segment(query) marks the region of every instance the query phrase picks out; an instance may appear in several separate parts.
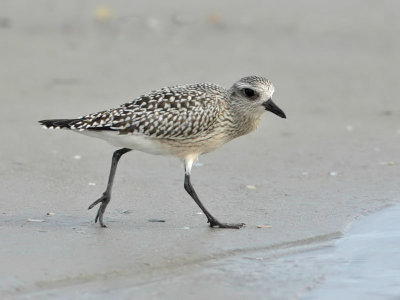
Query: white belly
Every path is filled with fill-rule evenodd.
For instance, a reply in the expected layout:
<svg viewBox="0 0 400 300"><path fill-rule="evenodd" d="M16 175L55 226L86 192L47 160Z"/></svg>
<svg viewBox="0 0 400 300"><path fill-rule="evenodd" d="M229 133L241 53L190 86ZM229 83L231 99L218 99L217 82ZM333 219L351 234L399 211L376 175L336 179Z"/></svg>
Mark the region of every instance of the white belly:
<svg viewBox="0 0 400 300"><path fill-rule="evenodd" d="M126 148L140 151L152 154L159 155L169 155L170 153L162 144L149 137L139 134L130 134L120 135L116 132L112 131L93 131L85 130L83 131L75 131L85 135L102 139L117 147Z"/></svg>

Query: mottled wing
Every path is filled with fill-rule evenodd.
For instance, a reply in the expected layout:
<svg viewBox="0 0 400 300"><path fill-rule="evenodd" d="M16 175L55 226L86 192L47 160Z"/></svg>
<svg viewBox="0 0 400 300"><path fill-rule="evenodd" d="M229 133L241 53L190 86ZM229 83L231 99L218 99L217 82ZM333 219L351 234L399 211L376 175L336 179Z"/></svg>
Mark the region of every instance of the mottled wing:
<svg viewBox="0 0 400 300"><path fill-rule="evenodd" d="M110 130L117 131L122 134L138 133L157 138L179 139L190 138L205 132L214 124L220 112L220 99L225 96L225 90L217 85L207 84L198 84L196 85L172 87L154 91L125 104L118 108L97 113L86 116L77 121L72 127L77 129L92 130Z"/></svg>

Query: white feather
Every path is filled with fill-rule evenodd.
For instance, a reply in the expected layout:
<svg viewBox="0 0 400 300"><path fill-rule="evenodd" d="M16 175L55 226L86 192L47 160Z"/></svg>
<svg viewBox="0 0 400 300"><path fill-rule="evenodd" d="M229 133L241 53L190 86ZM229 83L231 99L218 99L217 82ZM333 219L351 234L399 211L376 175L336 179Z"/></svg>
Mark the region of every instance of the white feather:
<svg viewBox="0 0 400 300"><path fill-rule="evenodd" d="M115 146L125 148L136 150L152 154L159 155L168 155L170 154L167 149L158 142L153 139L142 134L129 134L121 135L117 132L111 131L97 131L85 130L78 132L85 135L102 139Z"/></svg>

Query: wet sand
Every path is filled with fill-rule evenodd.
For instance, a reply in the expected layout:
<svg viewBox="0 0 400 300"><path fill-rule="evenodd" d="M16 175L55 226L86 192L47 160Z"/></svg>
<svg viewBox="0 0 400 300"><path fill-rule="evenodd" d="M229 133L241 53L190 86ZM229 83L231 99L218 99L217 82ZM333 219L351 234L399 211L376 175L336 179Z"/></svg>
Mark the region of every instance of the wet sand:
<svg viewBox="0 0 400 300"><path fill-rule="evenodd" d="M0 147L0 297L5 298L71 298L108 299L112 295L122 298L175 298L182 295L195 299L207 297L290 299L301 297L322 283L313 276L321 269L314 265L300 271L295 264L286 264L285 259L298 252L333 245L350 223L358 218L399 202L400 149L399 54L399 5L394 1L376 3L371 1L294 3L290 0L277 3L210 1L190 6L184 1L174 1L176 5L157 3L112 1L106 9L96 2L69 1L61 4L44 1L3 1L0 5L0 72L2 143ZM239 78L251 74L267 76L277 88L273 99L288 115L287 121L266 113L258 130L202 157L198 166L193 169L193 184L206 207L223 221L247 223L243 230L208 229L204 216L183 189L183 165L175 159L132 152L123 157L117 173L112 199L105 216L106 230L93 223L95 211L88 211L87 206L104 192L113 147L101 141L64 131L44 131L35 123L41 119L74 117L114 107L152 89L168 85L206 81L228 86ZM164 219L165 223L153 223L149 219Z"/></svg>

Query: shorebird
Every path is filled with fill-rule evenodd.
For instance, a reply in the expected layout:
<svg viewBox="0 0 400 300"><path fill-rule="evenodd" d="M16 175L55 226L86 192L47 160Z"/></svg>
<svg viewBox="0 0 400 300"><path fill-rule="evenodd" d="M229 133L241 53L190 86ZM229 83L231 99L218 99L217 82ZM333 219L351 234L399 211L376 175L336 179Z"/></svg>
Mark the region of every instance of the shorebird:
<svg viewBox="0 0 400 300"><path fill-rule="evenodd" d="M99 222L102 227L106 227L103 221L103 216L111 197L111 192L118 163L122 155L132 150L137 150L156 155L171 155L181 159L184 163L185 176L184 181L184 188L201 209L207 218L210 227L229 228L241 228L245 223L224 223L217 220L202 204L191 183L190 177L193 164L199 156L214 150L233 139L251 132L257 128L262 114L266 110L286 119L285 113L271 100L275 89L270 81L262 77L254 76L241 78L228 89L215 84L201 83L190 85L167 87L145 94L117 108L107 110L73 119L55 119L38 121L46 128L57 129L66 129L102 139L121 149L113 153L107 187L102 196L91 204L88 210L101 203L95 218L95 223Z"/></svg>

